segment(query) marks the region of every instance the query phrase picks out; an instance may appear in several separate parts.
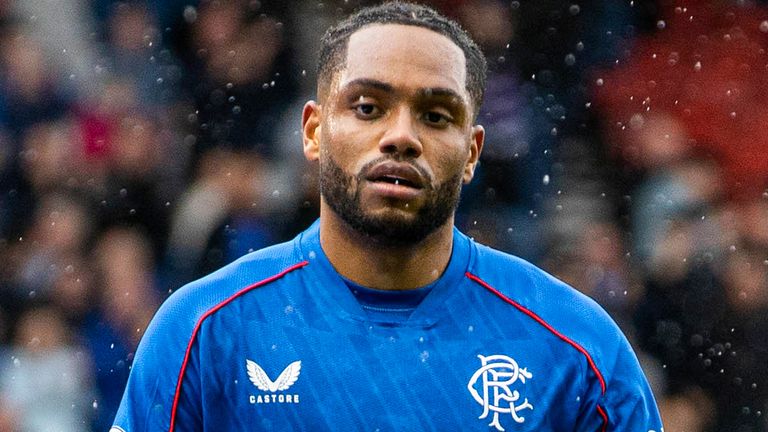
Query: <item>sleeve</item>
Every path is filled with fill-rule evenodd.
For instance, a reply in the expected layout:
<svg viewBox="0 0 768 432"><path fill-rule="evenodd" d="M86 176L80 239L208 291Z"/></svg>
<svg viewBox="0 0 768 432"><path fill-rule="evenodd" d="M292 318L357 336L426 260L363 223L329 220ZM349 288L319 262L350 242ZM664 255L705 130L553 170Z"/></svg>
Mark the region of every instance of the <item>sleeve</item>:
<svg viewBox="0 0 768 432"><path fill-rule="evenodd" d="M194 341L195 322L189 317L197 316L193 311L186 311L172 295L161 307L152 320L138 347L125 391L112 428L110 432L152 432L178 430L202 430L201 415L200 396L198 358Z"/></svg>
<svg viewBox="0 0 768 432"><path fill-rule="evenodd" d="M599 382L594 385L592 394L600 395L586 401L578 427L574 430L582 432L613 432L625 431L662 432L663 428L661 419L653 393L634 352L626 338L619 332L619 345L612 365L608 365L604 379L605 387L604 392Z"/></svg>

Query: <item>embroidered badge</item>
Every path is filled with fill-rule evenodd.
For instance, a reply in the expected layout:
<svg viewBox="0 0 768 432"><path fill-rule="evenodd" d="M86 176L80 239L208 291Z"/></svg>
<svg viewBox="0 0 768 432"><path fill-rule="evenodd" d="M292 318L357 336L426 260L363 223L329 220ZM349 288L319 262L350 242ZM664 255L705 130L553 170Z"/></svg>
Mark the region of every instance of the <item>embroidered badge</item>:
<svg viewBox="0 0 768 432"><path fill-rule="evenodd" d="M499 420L499 414L509 414L516 423L523 423L526 419L518 413L524 410L534 410L527 398L521 399L520 391L510 388L516 383L525 384L527 380L532 378L532 373L525 368L520 368L515 360L507 356L501 355L493 355L489 356L477 355L481 362L481 366L472 376L467 386L470 393L476 402L483 406L483 413L477 418L482 419L487 418L489 414L493 413L492 421L488 424L495 427L499 431L505 431Z"/></svg>

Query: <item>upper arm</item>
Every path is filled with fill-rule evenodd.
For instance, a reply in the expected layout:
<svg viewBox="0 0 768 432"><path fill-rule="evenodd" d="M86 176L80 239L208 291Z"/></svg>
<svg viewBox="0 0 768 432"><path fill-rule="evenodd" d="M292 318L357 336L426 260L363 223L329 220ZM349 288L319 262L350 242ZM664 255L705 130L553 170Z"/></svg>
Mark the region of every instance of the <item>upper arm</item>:
<svg viewBox="0 0 768 432"><path fill-rule="evenodd" d="M160 309L151 322L138 347L125 391L113 425L127 432L160 431L170 431L172 416L176 425L183 423L186 428L197 429L194 424L200 421L199 411L200 407L193 402L199 399L199 379L194 379L198 373L196 355L193 348L189 317L174 313L177 309L166 302Z"/></svg>

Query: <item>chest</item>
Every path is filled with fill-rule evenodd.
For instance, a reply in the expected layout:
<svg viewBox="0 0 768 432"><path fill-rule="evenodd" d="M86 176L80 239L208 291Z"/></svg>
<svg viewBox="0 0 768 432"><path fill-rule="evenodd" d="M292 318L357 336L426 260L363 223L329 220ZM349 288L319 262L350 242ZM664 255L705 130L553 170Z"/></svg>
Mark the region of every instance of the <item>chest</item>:
<svg viewBox="0 0 768 432"><path fill-rule="evenodd" d="M429 328L381 326L354 321L329 322L324 325L269 320L213 321L200 333L198 357L203 416L207 430L503 430L511 431L570 430L579 408L585 367L580 358L557 341L535 331L521 331L488 323L470 323L460 318L453 318Z"/></svg>

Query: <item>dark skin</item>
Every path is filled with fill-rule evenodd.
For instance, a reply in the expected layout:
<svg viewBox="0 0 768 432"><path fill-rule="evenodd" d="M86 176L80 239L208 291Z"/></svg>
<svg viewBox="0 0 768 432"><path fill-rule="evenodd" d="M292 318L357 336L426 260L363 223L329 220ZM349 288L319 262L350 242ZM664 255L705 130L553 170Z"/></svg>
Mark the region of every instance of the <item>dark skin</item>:
<svg viewBox="0 0 768 432"><path fill-rule="evenodd" d="M425 28L395 24L365 26L350 36L345 67L334 75L319 96L320 102L306 102L302 116L304 152L309 161L318 161L321 165L333 163L347 175L356 177L353 186L366 217L385 223L407 224L419 217L421 209L429 203L439 184L454 181L465 184L471 181L483 145L484 131L481 125L473 125L474 111L466 86L465 58L461 49L445 36ZM331 208L325 197L321 197L320 222L321 245L332 264L341 275L363 286L387 290L414 289L428 284L439 278L449 262L452 249L454 216L452 211L446 221L420 240L391 242L364 234L354 228Z"/></svg>

